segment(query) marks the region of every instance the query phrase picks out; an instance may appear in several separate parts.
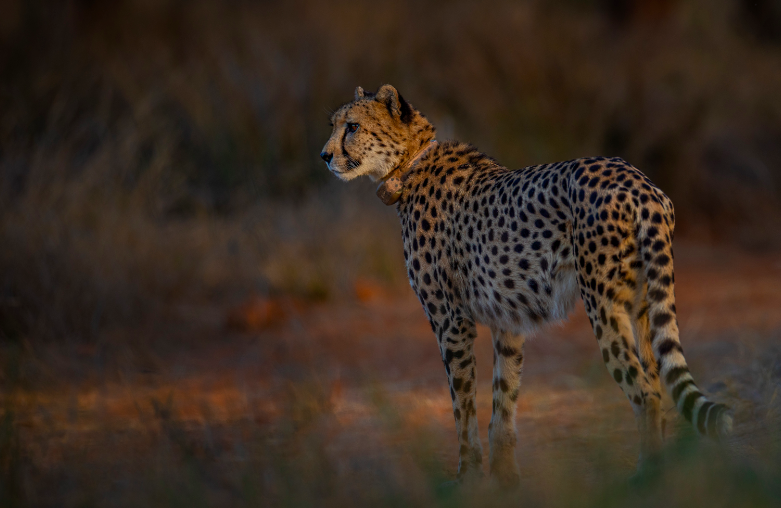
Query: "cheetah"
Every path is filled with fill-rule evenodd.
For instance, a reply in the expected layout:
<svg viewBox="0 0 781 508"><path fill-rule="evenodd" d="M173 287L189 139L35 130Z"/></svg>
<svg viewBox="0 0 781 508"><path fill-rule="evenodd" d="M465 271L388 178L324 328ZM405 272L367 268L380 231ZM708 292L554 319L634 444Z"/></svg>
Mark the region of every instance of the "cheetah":
<svg viewBox="0 0 781 508"><path fill-rule="evenodd" d="M471 145L454 141L437 142L433 125L390 85L383 85L375 94L356 87L354 100L340 107L331 117L332 133L320 155L332 173L345 182L364 175L380 183L377 193L386 205L395 205L402 225L403 250L408 277L435 334L448 379L459 445L458 482L482 476L482 452L475 407L476 381L473 347L477 322L490 326L494 353L492 417L488 426L490 475L505 486L519 483L519 471L516 459L516 406L524 363L524 339L546 323L566 319L580 295L607 369L630 401L640 435L640 465L658 455L662 442L661 381L666 385L678 409L700 434L717 437L731 432L732 412L726 405L710 402L695 384L683 354L676 315L672 246L675 218L672 201L640 171L620 158L591 157L509 170Z"/></svg>

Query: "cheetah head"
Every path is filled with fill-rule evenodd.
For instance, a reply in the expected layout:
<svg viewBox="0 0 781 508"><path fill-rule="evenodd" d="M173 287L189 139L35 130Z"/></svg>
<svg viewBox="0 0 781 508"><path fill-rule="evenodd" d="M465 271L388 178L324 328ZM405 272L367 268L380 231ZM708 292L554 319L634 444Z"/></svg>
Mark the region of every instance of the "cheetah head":
<svg viewBox="0 0 781 508"><path fill-rule="evenodd" d="M395 168L400 166L409 160L435 136L435 130L426 118L405 101L393 86L385 84L374 94L365 91L360 87L356 88L353 101L339 108L331 117L332 133L320 154L331 172L344 181L348 181L365 174L375 181L382 179Z"/></svg>

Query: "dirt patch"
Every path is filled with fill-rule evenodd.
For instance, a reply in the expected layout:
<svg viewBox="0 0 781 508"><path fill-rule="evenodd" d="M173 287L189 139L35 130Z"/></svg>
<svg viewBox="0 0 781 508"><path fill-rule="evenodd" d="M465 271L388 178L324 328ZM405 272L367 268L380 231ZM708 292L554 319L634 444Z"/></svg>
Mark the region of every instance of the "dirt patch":
<svg viewBox="0 0 781 508"><path fill-rule="evenodd" d="M22 350L3 348L4 366L17 356L18 373L6 371L1 402L5 412L0 457L9 482L4 494L37 506L88 504L119 506L196 504L217 505L470 504L486 497L498 505L518 501L485 485L457 495L437 487L455 473L457 448L445 374L430 327L411 292L386 291L367 284L353 301L262 307L276 317L253 328L225 327L225 317L236 308L217 304L181 306L169 312L168 322L113 332L104 342L93 345L53 345ZM738 494L745 482L759 489L762 503L772 498L781 474L777 424L781 411L781 258L682 245L676 251L677 302L684 348L697 381L716 398L737 408L736 435L722 447L692 437L667 400L670 469L648 489L672 489L673 505L684 503L691 491L677 484L677 475L687 474L705 497L707 481L728 481ZM527 343L527 366L518 405L519 457L525 498L532 504L626 504L636 495L625 479L633 472L638 449L631 408L605 371L581 305L566 324L548 327ZM490 418L491 345L488 330L480 327L476 347L478 363L478 416L487 454L487 423ZM737 469L757 476L752 480L734 476ZM146 333L143 342L128 338Z"/></svg>

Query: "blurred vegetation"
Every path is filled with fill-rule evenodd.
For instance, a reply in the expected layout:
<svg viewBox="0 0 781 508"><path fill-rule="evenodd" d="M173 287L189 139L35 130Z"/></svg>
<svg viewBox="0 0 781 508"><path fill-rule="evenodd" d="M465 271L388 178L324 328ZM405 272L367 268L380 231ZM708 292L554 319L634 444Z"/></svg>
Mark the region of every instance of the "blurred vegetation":
<svg viewBox="0 0 781 508"><path fill-rule="evenodd" d="M411 425L408 408L392 402L381 388L362 394L371 399L369 415L362 415L363 424L355 425L348 414L337 414L321 383L303 381L289 387L296 395L287 399L281 415L272 425L249 416L226 422L219 419L194 419L183 416L174 397L136 401L140 425L122 429L80 413L65 425L54 420L36 426L38 440L32 440L32 423L14 425L14 413L7 411L0 422L0 471L7 481L0 486L0 503L4 506L142 506L152 507L232 506L291 507L312 506L543 507L654 507L661 506L774 507L781 503L781 443L777 416L767 418L754 411L758 428L723 445L703 440L683 425L667 443L659 469L646 469L631 477L632 460L627 441L636 435L617 422L603 424L597 433L578 427L574 434L549 442L538 441L535 452L521 457L521 484L516 490L501 490L488 480L468 486L447 485L455 457L442 455L442 447L451 444L435 423L423 427ZM92 425L76 426L78 420L90 420ZM203 412L210 414L208 403L203 402ZM604 432L605 425L620 431Z"/></svg>
<svg viewBox="0 0 781 508"><path fill-rule="evenodd" d="M370 292L380 286L407 290L396 213L377 202L370 182L343 185L329 174L317 155L329 135L329 110L350 99L356 84L371 89L389 81L434 121L440 136L472 142L511 168L595 154L622 156L645 172L676 201L679 235L759 249L778 248L781 236L781 0L501 0L491 3L426 0L392 2L201 0L5 0L0 3L0 506L348 506L498 506L523 504L533 506L777 506L781 497L781 454L779 450L778 354L758 354L767 365L744 371L744 430L754 420L761 427L721 448L681 432L670 448L663 472L627 482L637 436L628 419L584 415L618 427L572 427L540 438L538 454L523 458L522 493L502 493L484 484L471 491L441 489L440 482L453 477L451 431L436 423L437 407L415 416L364 377L351 380L358 400L369 400L369 417L337 409L333 377L350 361L374 372L376 366L354 351L356 338L332 332L336 357L323 364L323 347L295 322L297 342L268 331L253 338L266 349L238 346L254 374L239 380L242 406L228 417L208 395L223 393L213 386L195 390L198 413L162 390L186 384L175 358L198 342L242 341L252 334L224 330L220 315L255 296L313 300L356 297L356 279ZM128 389L126 414L108 410L109 381ZM270 379L270 387L242 383L257 381L257 370ZM207 350L209 369L224 360ZM573 462L573 447L589 465ZM386 363L384 346L372 343ZM209 370L196 362L189 372Z"/></svg>
<svg viewBox="0 0 781 508"><path fill-rule="evenodd" d="M106 324L139 321L147 311L184 297L206 298L227 292L288 292L321 298L340 293L360 274L400 283L404 280L394 215L371 200L370 185L338 187L316 156L329 134L328 110L349 99L356 84L370 89L389 81L435 122L442 138L470 140L511 168L595 154L622 156L643 170L675 200L681 234L763 248L779 245L781 172L781 1L617 0L498 1L489 6L471 2L407 1L388 3L295 0L284 2L147 0L97 1L6 0L0 7L0 244L0 333L4 337L91 337Z"/></svg>

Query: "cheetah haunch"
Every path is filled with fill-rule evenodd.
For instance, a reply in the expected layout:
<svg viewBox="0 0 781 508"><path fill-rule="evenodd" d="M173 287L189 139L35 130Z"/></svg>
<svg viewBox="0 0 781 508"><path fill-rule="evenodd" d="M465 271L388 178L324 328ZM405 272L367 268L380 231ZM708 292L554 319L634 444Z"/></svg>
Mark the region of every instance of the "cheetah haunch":
<svg viewBox="0 0 781 508"><path fill-rule="evenodd" d="M449 381L460 451L458 478L481 474L482 454L475 408L475 362L473 350L477 322L491 327L494 351L493 412L489 428L491 474L503 483L517 483L515 414L523 365L525 336L545 323L567 318L580 293L606 366L631 403L640 433L641 462L657 453L662 443L661 380L666 384L680 412L702 434L718 436L730 432L733 418L727 406L708 401L694 383L680 346L674 294L673 251L674 210L671 200L638 170L619 158L585 158L510 171L468 144L451 141L436 144L434 127L390 85L383 85L375 95L356 88L354 100L332 114L333 131L321 154L331 171L345 182L363 174L382 182L377 194L387 203L396 203L401 224L408 277L435 332Z"/></svg>

